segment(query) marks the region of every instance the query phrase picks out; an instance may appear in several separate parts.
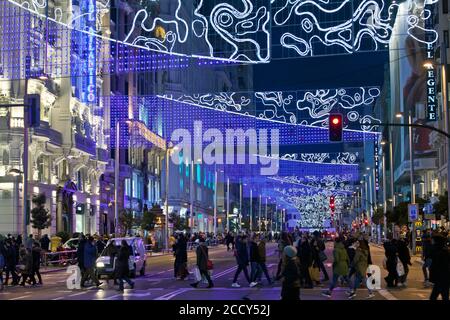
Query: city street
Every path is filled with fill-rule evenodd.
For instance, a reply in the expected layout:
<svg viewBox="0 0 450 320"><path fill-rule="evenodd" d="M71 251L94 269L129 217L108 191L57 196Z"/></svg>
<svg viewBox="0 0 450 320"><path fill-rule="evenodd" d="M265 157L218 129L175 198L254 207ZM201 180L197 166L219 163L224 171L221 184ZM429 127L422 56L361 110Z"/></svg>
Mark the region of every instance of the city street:
<svg viewBox="0 0 450 320"><path fill-rule="evenodd" d="M280 300L281 283L277 282L273 285L269 286L263 276L263 285L253 288L249 288L242 273L238 280L242 288L231 288L232 279L236 268L232 251L227 252L223 245L210 249L210 257L215 265L213 279L215 287L211 289L201 288L202 284L196 290L188 285L193 280L173 280L173 258L167 255L148 258L146 276L135 278L136 284L134 289L125 289L124 293L117 292L110 281L109 286L105 280L100 288L93 287L80 290L67 290L66 283L67 274L63 271L47 273L43 278L44 285L40 287L7 287L0 295L0 300L244 300ZM431 288L424 288L421 269L419 262L413 262L409 275L408 288L402 288L386 290L384 281L382 280L382 289L377 291L374 300L393 300L402 299L409 300L428 299ZM328 300L321 295L321 291L330 283L326 282L323 287L316 287L312 289L301 289L301 300ZM272 242L268 246L267 266L271 275L276 273L277 262L276 245ZM381 265L384 251L376 246L371 246L372 258L375 264ZM332 300L348 300L345 292L346 288L336 288L333 292ZM366 300L367 289L360 288L357 292L356 300ZM331 248L333 242L327 242L327 257L332 257ZM189 252L189 267L195 261L193 252ZM328 272L331 276L331 261L327 259L326 264ZM387 274L382 268L382 278Z"/></svg>

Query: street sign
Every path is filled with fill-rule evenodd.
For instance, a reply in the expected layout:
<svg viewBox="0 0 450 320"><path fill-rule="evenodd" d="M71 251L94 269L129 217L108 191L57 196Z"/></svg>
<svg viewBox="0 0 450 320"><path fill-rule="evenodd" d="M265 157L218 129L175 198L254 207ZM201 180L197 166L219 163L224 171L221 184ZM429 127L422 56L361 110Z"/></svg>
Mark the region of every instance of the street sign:
<svg viewBox="0 0 450 320"><path fill-rule="evenodd" d="M419 208L418 204L408 204L408 216L409 222L412 222L417 220L418 218Z"/></svg>

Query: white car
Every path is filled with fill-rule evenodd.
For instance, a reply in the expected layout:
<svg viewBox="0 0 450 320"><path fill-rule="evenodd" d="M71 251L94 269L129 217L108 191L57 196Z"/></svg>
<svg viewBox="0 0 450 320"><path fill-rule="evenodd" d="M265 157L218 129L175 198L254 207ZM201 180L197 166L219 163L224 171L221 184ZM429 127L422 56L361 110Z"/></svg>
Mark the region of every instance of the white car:
<svg viewBox="0 0 450 320"><path fill-rule="evenodd" d="M117 258L117 256L122 240L126 240L131 249L131 254L129 260L130 277L134 278L138 271L141 276L145 275L146 261L146 253L143 239L139 237L130 237L126 238L114 238L109 240L105 248L96 261L96 265L97 275L99 278L103 275L112 275L115 269L115 265Z"/></svg>

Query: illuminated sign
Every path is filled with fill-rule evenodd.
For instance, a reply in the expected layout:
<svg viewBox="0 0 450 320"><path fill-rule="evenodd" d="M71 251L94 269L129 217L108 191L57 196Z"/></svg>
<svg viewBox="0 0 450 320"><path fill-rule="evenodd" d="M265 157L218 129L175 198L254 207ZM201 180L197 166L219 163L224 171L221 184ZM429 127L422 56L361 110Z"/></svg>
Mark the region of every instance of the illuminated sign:
<svg viewBox="0 0 450 320"><path fill-rule="evenodd" d="M375 188L377 192L379 189L379 146L377 141L375 141L374 144L374 153L375 171Z"/></svg>
<svg viewBox="0 0 450 320"><path fill-rule="evenodd" d="M84 0L83 4L82 9L87 15L83 23L84 30L88 32L84 40L85 49L83 53L84 65L87 71L87 74L84 80L85 84L83 87L82 98L81 96L82 102L90 104L95 104L96 100L96 36L95 38L96 30L96 0Z"/></svg>
<svg viewBox="0 0 450 320"><path fill-rule="evenodd" d="M426 80L426 88L427 92L426 96L427 112L427 121L436 121L437 119L436 91L436 82L435 84L436 70L434 64L434 43L430 41L426 43L426 57L427 61ZM425 20L425 30L433 30L433 21L432 17ZM432 15L433 13L433 4L429 4L425 7L429 10L429 14ZM426 34L427 39L431 39L433 36L429 31Z"/></svg>

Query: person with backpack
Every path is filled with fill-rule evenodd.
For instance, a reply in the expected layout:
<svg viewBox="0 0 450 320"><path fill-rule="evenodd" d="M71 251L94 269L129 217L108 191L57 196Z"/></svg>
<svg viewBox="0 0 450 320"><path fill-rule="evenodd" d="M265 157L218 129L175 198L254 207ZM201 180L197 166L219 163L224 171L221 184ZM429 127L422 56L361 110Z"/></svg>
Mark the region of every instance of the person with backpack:
<svg viewBox="0 0 450 320"><path fill-rule="evenodd" d="M329 276L327 272L325 267L324 262L327 258L325 252L325 248L326 250L325 244L318 231L313 232L313 238L311 244L311 245L313 256L314 265L316 265L323 274L324 276L323 282L324 280L325 282L329 280Z"/></svg>
<svg viewBox="0 0 450 320"><path fill-rule="evenodd" d="M208 281L208 285L207 288L211 288L215 286L214 285L209 274L208 269L208 264L210 265L209 267L212 268L211 263L209 259L208 249L206 245L205 240L202 236L199 240L199 244L196 249L196 264L200 274L200 278L199 280L198 278L196 282L190 284L192 287L197 288L199 283L201 282L201 277L203 277Z"/></svg>

